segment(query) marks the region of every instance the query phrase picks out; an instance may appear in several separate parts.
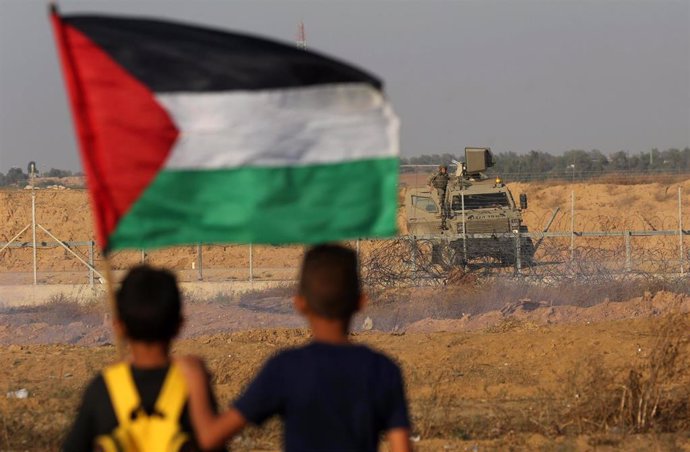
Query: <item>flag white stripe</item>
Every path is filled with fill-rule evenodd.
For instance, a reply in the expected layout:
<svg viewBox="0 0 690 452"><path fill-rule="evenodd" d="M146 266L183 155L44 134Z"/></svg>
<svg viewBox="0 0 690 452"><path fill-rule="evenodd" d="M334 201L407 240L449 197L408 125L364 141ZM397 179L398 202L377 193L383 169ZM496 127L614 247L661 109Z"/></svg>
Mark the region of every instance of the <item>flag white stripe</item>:
<svg viewBox="0 0 690 452"><path fill-rule="evenodd" d="M373 158L393 157L399 154L398 132L399 120L381 92L366 84L355 83L260 91L236 91L205 93L173 93L157 94L156 98L167 111L180 131L180 135L165 165L165 169L224 169L244 166L267 167L300 166L343 162Z"/></svg>

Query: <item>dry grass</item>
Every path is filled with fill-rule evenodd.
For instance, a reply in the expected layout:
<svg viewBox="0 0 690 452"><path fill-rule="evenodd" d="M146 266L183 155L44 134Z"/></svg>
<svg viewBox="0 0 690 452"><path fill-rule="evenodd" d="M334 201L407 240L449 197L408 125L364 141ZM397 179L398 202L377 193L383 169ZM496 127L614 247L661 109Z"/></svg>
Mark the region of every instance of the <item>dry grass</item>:
<svg viewBox="0 0 690 452"><path fill-rule="evenodd" d="M449 396L441 390L447 377L446 372L440 372L434 379L431 384L429 396L420 400L413 411L414 415L414 423L417 433L423 438L427 438L446 434L443 427L447 422L451 400Z"/></svg>
<svg viewBox="0 0 690 452"><path fill-rule="evenodd" d="M593 357L569 373L562 397L555 398L565 405L555 429L559 434L571 430L578 434L615 432L622 433L675 432L687 430L690 426L690 389L687 385L688 371L687 331L690 325L686 314L671 314L660 323L656 332L654 344L647 358L624 369L612 369L605 366L599 357Z"/></svg>
<svg viewBox="0 0 690 452"><path fill-rule="evenodd" d="M561 436L586 435L591 446L617 446L627 435L640 434L662 435L684 433L690 428L690 397L687 332L690 323L687 315L673 314L663 319L651 333L655 338L649 353L627 366L615 368L607 364L599 354L591 356L565 373L562 387L554 390L539 390L537 396L523 399L486 393L486 404L477 405L456 400L444 388L451 377L445 370L435 374L431 381L426 381L426 390L412 402L415 430L423 438L449 438L481 440L500 438L516 434L537 434L552 438ZM486 332L499 334L531 326L518 321L507 321ZM423 375L415 375L415 379L423 381Z"/></svg>
<svg viewBox="0 0 690 452"><path fill-rule="evenodd" d="M0 312L6 314L31 314L36 313L43 317L53 318L57 320L75 318L87 315L100 314L108 311L107 302L102 297L94 296L70 296L63 293L58 293L50 297L45 304L39 305L31 305L1 308Z"/></svg>

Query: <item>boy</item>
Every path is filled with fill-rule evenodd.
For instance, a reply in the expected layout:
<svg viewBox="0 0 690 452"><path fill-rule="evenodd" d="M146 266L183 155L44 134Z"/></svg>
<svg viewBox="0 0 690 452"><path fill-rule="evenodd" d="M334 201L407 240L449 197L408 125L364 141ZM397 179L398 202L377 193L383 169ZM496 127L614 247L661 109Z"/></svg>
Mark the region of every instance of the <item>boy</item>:
<svg viewBox="0 0 690 452"><path fill-rule="evenodd" d="M380 434L385 433L393 452L410 451L408 414L400 370L390 359L362 345L351 344L348 337L350 319L363 306L364 298L361 292L356 254L352 250L336 245L319 245L306 252L302 267L299 290L294 300L295 309L307 319L313 334L313 341L307 345L281 352L270 359L229 411L220 416L214 415L208 402L206 377L202 364L195 359L185 359L182 366L189 383L192 420L202 446L217 447L237 433L249 422L258 425L273 415L280 415L284 422L284 447L287 452L377 451Z"/></svg>
<svg viewBox="0 0 690 452"><path fill-rule="evenodd" d="M176 365L171 365L170 347L182 324L181 299L174 274L142 265L132 269L123 281L116 295L116 313L113 324L116 336L127 339L131 353L130 362L112 365L91 381L85 391L77 417L63 445L64 452L91 452L95 450L129 450L137 444L137 449L193 451L198 450L186 406L187 392L185 380ZM213 396L208 394L206 406L216 408ZM173 444L172 449L163 449Z"/></svg>

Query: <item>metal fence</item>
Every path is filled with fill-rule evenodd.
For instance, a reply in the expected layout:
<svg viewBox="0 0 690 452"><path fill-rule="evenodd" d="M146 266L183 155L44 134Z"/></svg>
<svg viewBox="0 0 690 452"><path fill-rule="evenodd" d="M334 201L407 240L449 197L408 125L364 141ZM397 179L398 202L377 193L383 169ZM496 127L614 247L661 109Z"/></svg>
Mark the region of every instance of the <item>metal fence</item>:
<svg viewBox="0 0 690 452"><path fill-rule="evenodd" d="M429 236L403 236L388 240L351 240L350 245L360 251L363 275L370 284L419 283L427 280L446 281L460 266L462 271L486 275L505 274L536 278L546 281L562 278L618 277L622 275L644 276L667 275L684 276L690 269L687 238L690 232L684 228L683 199L681 189L669 191L667 186L664 201L667 205L662 212L650 210L626 217L608 217L601 215L578 216L575 192L562 196L553 213L542 209L538 213L529 211L523 213L523 218L530 227L530 232L495 234L448 234ZM304 248L299 246L234 245L196 245L157 250L122 251L109 256L116 277L136 263L147 262L175 270L182 281L295 281ZM93 240L63 241L36 221L34 214L32 222L6 242L0 243L0 285L45 284L100 284L102 280L103 258ZM508 262L492 257L470 259L462 255L465 243L477 239L510 241L515 245L512 259ZM434 244L446 244L452 255L446 260L454 265L441 265L432 258ZM29 240L21 240L31 229L43 233L49 240L37 240L34 232ZM530 240L535 250L526 257L520 244Z"/></svg>
<svg viewBox="0 0 690 452"><path fill-rule="evenodd" d="M209 282L232 281L296 281L298 267L304 247L286 246L232 245L196 245L153 250L134 250L111 253L109 259L116 280L128 268L141 262L167 267L175 271L181 281L205 281ZM65 241L56 240L35 242L29 241L17 241L0 243L0 285L47 284L100 284L104 282L104 273L105 260L94 241ZM36 248L35 259L31 255Z"/></svg>
<svg viewBox="0 0 690 452"><path fill-rule="evenodd" d="M375 285L415 284L427 280L446 281L456 269L483 275L513 275L535 278L546 281L568 278L618 277L622 275L653 276L684 276L690 269L687 241L690 230L669 230L521 232L498 234L447 234L443 236L403 236L390 240L366 240L350 242L350 246L359 250L365 279ZM286 246L225 245L199 245L149 251L125 251L114 254L111 259L116 277L136 263L147 262L176 270L180 281L295 281L304 247ZM93 241L65 242L37 242L36 272L25 267L33 246L33 242L17 242L0 244L4 251L14 253L15 261L24 261L24 267L14 268L4 267L0 273L0 284L101 284L103 259ZM507 263L494 257L463 259L461 243L477 239L508 240L515 244L511 261ZM433 259L432 246L441 243L453 255L440 262ZM524 256L524 240L532 241L533 255Z"/></svg>
<svg viewBox="0 0 690 452"><path fill-rule="evenodd" d="M545 283L569 280L592 281L619 280L623 278L640 278L687 277L690 259L685 242L690 234L690 230L670 231L592 231L485 234L448 234L442 241L436 236L405 236L393 241L380 241L363 256L364 274L368 284L376 286L392 286L430 283L444 283L473 274L480 276L505 276L526 278ZM463 258L463 242L477 239L502 240L513 244L512 250L504 246L501 252L509 255L508 263L495 254L471 259ZM533 252L525 256L525 243L529 239Z"/></svg>

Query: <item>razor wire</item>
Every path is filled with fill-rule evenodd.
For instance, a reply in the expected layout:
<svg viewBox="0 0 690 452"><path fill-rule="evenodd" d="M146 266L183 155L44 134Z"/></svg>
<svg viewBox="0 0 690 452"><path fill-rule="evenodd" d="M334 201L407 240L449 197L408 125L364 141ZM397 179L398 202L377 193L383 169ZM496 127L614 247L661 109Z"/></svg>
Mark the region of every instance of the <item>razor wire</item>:
<svg viewBox="0 0 690 452"><path fill-rule="evenodd" d="M627 279L651 279L684 277L690 257L686 251L681 257L678 247L678 238L675 231L659 231L666 235L634 235L645 231L631 231L629 235L591 235L577 237L574 247L569 236L545 236L531 259L524 259L520 264L503 262L495 256L486 256L464 261L451 257L461 252L459 246L453 248L451 239L441 240L426 238L406 237L388 241L379 241L361 256L363 278L370 287L385 287L450 284L460 281L469 276L484 277L503 277L520 278L542 283L558 283L571 282L599 284ZM434 259L433 246L442 247L439 255ZM532 239L538 234L524 234ZM653 241L655 246L645 246L645 240L650 245Z"/></svg>

